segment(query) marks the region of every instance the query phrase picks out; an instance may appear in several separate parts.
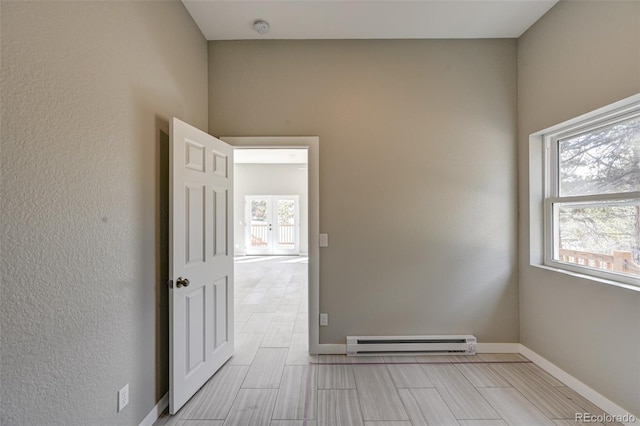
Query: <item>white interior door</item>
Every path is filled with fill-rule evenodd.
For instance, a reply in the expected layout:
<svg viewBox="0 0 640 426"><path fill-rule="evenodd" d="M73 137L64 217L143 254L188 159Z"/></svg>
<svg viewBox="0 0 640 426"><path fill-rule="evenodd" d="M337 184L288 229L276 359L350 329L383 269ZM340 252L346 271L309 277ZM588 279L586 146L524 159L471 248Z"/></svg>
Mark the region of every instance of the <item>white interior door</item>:
<svg viewBox="0 0 640 426"><path fill-rule="evenodd" d="M246 255L299 255L299 196L281 196L264 195L260 196L245 196L245 217Z"/></svg>
<svg viewBox="0 0 640 426"><path fill-rule="evenodd" d="M170 384L169 397L170 413L174 415L220 367L232 356L234 351L233 312L233 193L233 150L231 146L173 117L171 124L171 160L170 279L173 283L169 291L170 309Z"/></svg>

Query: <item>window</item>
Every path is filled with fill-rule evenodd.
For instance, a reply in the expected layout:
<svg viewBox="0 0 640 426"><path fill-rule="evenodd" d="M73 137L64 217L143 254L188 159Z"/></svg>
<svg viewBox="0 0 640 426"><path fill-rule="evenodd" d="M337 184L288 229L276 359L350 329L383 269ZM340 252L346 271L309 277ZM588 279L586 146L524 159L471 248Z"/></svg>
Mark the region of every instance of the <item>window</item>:
<svg viewBox="0 0 640 426"><path fill-rule="evenodd" d="M544 200L543 204L544 236L544 265L628 284L640 285L640 102L635 102L620 108L556 127L541 134L541 141L544 145Z"/></svg>

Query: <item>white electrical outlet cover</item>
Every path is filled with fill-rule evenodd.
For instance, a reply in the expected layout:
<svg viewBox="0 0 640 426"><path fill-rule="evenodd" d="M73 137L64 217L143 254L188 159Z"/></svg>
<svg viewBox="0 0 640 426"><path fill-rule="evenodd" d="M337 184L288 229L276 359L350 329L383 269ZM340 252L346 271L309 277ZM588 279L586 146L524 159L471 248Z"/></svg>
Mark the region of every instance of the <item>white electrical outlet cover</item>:
<svg viewBox="0 0 640 426"><path fill-rule="evenodd" d="M119 412L127 406L129 402L129 384L126 384L125 386L118 391L118 412Z"/></svg>

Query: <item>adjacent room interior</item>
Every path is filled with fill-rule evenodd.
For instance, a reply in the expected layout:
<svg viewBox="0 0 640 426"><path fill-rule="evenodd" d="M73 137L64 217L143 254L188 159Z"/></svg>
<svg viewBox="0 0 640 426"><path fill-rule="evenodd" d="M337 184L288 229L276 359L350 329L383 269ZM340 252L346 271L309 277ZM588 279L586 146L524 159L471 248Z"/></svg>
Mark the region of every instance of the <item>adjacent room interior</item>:
<svg viewBox="0 0 640 426"><path fill-rule="evenodd" d="M273 147L236 149L234 153L234 176L235 296L235 311L236 353L250 364L260 348L287 348L290 360L296 357L307 360L309 351L308 322L308 202L307 149L286 149ZM236 357L231 364L243 365L242 360Z"/></svg>

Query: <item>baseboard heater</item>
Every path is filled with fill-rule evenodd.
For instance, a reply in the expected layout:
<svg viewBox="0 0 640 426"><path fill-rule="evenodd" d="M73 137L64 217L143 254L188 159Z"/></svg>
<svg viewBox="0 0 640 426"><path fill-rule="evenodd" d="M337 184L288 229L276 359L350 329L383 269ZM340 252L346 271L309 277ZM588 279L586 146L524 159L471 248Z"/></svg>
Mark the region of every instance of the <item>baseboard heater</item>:
<svg viewBox="0 0 640 426"><path fill-rule="evenodd" d="M347 336L347 355L351 356L400 355L414 355L425 354L476 355L477 342L476 337L472 335L428 335L426 336Z"/></svg>

